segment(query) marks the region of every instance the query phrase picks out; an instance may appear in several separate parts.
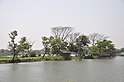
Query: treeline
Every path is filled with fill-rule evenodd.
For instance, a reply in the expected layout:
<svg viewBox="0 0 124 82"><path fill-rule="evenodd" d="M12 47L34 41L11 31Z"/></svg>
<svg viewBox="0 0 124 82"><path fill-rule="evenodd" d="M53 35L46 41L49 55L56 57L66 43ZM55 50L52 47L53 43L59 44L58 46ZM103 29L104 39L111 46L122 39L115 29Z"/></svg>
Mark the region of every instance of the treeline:
<svg viewBox="0 0 124 82"><path fill-rule="evenodd" d="M55 56L55 55L59 56L61 52L68 52L72 53L77 57L82 58L80 59L85 58L90 57L88 58L101 57L111 57L115 55L115 46L112 41L108 39L109 38L101 34L97 33L93 33L89 35L88 36L77 32L74 32L74 28L72 27L53 27L52 29L51 27L52 35L48 37L45 36L41 38L41 41L44 47L43 50L43 54L42 58L43 58L47 55L51 56ZM35 57L35 53L32 51L32 47L35 42L29 42L26 37L22 37L19 42L16 42L15 40L18 35L18 32L15 30L9 33L9 35L10 39L8 47L9 50L13 56L12 62L15 62L13 61L18 60L18 56L21 55L25 56L23 57L29 57L27 56L34 55ZM39 57L41 54L42 53L38 53Z"/></svg>
<svg viewBox="0 0 124 82"><path fill-rule="evenodd" d="M96 57L94 56L99 57L107 57L114 56L115 50L115 46L111 40L108 40L108 37L105 36L101 34L97 33L93 33L88 36L77 32L74 32L74 28L72 27L53 27L52 29L51 27L52 35L48 37L45 37L47 36L42 37L42 41L44 48L44 54L43 56L44 58L45 54L54 55L60 55L60 52L63 51L68 51L73 52L76 56L81 58L81 59L87 56L91 58Z"/></svg>

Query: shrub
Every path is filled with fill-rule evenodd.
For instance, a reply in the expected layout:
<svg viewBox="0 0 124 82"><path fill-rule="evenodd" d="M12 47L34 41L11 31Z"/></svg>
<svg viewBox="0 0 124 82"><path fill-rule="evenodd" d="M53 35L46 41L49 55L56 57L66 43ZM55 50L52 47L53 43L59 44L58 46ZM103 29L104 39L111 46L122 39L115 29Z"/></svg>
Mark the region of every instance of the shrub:
<svg viewBox="0 0 124 82"><path fill-rule="evenodd" d="M51 61L49 60L54 61L59 60L63 60L65 59L61 56L46 56L44 59L47 61Z"/></svg>
<svg viewBox="0 0 124 82"><path fill-rule="evenodd" d="M20 56L23 58L26 56L24 55Z"/></svg>
<svg viewBox="0 0 124 82"><path fill-rule="evenodd" d="M53 56L53 60L63 60L65 59L61 56Z"/></svg>
<svg viewBox="0 0 124 82"><path fill-rule="evenodd" d="M31 52L30 57L36 57L36 53L35 52Z"/></svg>
<svg viewBox="0 0 124 82"><path fill-rule="evenodd" d="M28 57L28 54L24 55L21 55L21 59L22 58Z"/></svg>

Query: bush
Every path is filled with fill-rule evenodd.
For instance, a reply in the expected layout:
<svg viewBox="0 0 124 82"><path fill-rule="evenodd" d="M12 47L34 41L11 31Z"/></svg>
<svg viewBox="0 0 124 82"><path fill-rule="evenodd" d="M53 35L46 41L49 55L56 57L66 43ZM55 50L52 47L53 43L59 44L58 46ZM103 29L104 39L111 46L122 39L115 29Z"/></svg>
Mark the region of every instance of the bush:
<svg viewBox="0 0 124 82"><path fill-rule="evenodd" d="M23 58L28 57L28 54L24 55L20 56Z"/></svg>
<svg viewBox="0 0 124 82"><path fill-rule="evenodd" d="M54 55L53 60L63 60L65 59L61 56L55 56Z"/></svg>
<svg viewBox="0 0 124 82"><path fill-rule="evenodd" d="M46 56L44 59L47 61L51 61L49 60L54 61L60 60L60 61L65 59L61 56Z"/></svg>
<svg viewBox="0 0 124 82"><path fill-rule="evenodd" d="M26 56L24 55L20 56L23 58Z"/></svg>
<svg viewBox="0 0 124 82"><path fill-rule="evenodd" d="M35 52L31 52L30 57L36 57L36 53Z"/></svg>

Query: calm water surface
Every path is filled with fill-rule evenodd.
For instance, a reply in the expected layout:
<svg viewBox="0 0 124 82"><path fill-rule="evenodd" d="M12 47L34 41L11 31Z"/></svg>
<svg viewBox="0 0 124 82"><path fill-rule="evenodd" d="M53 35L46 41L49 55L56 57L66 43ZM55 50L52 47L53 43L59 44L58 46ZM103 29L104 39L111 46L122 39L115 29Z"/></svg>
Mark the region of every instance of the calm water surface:
<svg viewBox="0 0 124 82"><path fill-rule="evenodd" d="M124 57L115 57L117 58L109 59L101 59L91 60L73 61L45 61L32 63L28 63L10 64L0 64L0 82L124 82Z"/></svg>

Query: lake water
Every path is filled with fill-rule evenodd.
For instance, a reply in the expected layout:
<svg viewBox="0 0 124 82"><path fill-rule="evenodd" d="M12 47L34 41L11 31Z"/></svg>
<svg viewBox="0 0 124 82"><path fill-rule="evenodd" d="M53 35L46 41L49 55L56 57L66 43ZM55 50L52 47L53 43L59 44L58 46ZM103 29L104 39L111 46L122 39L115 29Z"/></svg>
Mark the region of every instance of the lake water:
<svg viewBox="0 0 124 82"><path fill-rule="evenodd" d="M0 64L0 82L124 82L124 57L115 57L117 58L109 59L100 59L90 60L90 59L79 61L45 61L32 63L28 63L10 64Z"/></svg>

